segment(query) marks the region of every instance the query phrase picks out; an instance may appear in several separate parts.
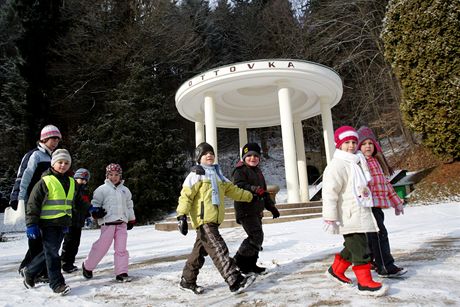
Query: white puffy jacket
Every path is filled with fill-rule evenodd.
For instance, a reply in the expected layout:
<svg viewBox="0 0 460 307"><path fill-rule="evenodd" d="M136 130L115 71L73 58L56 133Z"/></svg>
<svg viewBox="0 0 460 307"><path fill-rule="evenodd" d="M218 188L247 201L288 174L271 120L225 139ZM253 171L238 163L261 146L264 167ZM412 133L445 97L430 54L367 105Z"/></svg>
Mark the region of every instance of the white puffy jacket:
<svg viewBox="0 0 460 307"><path fill-rule="evenodd" d="M324 220L339 221L339 233L343 234L374 232L378 231L377 223L374 218L370 207L365 207L359 206L354 194L351 177L351 161L340 159L335 155L324 171L323 176L322 190L323 216Z"/></svg>
<svg viewBox="0 0 460 307"><path fill-rule="evenodd" d="M130 190L124 185L122 181L119 185L115 186L110 180L106 179L104 184L100 186L94 191L91 203L93 207L103 207L107 213L104 217L98 220L98 224L102 225L106 223L114 222L120 220L126 222L135 220L135 216L133 208L134 207Z"/></svg>

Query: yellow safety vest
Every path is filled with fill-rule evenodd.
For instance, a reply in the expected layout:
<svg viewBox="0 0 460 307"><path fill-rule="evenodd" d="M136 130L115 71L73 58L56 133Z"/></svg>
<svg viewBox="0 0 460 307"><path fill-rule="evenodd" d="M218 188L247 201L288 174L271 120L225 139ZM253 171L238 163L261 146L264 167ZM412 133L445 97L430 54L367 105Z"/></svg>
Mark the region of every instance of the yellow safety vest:
<svg viewBox="0 0 460 307"><path fill-rule="evenodd" d="M56 219L67 215L72 217L72 206L74 197L75 189L75 180L69 176L70 183L70 187L66 196L64 189L62 185L56 177L52 175L48 175L43 177L42 177L48 189L48 198L42 206L41 214L39 219Z"/></svg>

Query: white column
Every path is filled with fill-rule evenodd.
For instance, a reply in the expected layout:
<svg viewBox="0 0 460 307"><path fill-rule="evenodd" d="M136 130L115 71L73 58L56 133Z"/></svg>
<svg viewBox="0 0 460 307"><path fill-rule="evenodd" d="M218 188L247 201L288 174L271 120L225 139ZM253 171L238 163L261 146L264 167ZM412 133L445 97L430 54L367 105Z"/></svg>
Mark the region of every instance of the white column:
<svg viewBox="0 0 460 307"><path fill-rule="evenodd" d="M204 102L205 124L206 142L210 144L214 148L215 154L215 163L218 163L218 159L217 136L216 122L215 109L215 104L212 91L205 93Z"/></svg>
<svg viewBox="0 0 460 307"><path fill-rule="evenodd" d="M323 130L323 134L326 156L327 164L331 161L335 148L334 137L334 132L331 111L330 104L322 98L320 98L320 105L321 115Z"/></svg>
<svg viewBox="0 0 460 307"><path fill-rule="evenodd" d="M203 122L195 122L195 138L196 146L197 146L201 143L205 141L204 126Z"/></svg>
<svg viewBox="0 0 460 307"><path fill-rule="evenodd" d="M246 126L240 125L239 130L239 156L241 159L241 154L243 146L248 143L247 132Z"/></svg>
<svg viewBox="0 0 460 307"><path fill-rule="evenodd" d="M292 110L289 89L284 85L279 84L278 95L280 111L280 115L282 134L286 179L286 183L288 195L288 203L296 203L300 202L298 174L297 170L295 140L292 115Z"/></svg>
<svg viewBox="0 0 460 307"><path fill-rule="evenodd" d="M307 173L307 168L304 143L304 138L301 120L295 120L294 123L295 139L295 143L297 151L297 167L299 176L300 194L300 202L309 202L308 180Z"/></svg>

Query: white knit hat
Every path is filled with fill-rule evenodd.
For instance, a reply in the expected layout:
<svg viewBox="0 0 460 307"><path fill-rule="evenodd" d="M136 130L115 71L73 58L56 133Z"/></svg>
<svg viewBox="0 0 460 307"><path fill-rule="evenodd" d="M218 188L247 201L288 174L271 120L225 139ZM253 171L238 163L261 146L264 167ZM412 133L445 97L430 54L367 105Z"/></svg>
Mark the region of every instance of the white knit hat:
<svg viewBox="0 0 460 307"><path fill-rule="evenodd" d="M48 125L42 128L40 136L40 141L53 137L57 137L62 140L62 136L59 130L56 126L52 125Z"/></svg>
<svg viewBox="0 0 460 307"><path fill-rule="evenodd" d="M58 149L53 152L51 162L51 166L53 166L57 161L62 160L69 161L70 164L71 162L71 157L69 153L66 149Z"/></svg>

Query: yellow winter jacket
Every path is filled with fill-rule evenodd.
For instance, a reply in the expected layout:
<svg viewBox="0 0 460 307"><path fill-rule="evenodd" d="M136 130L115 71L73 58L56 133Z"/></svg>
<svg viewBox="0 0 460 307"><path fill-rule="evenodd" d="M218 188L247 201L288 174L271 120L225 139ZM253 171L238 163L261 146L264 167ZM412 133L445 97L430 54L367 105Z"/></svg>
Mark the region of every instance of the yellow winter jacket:
<svg viewBox="0 0 460 307"><path fill-rule="evenodd" d="M194 172L191 172L184 181L178 203L177 211L177 216L186 215L190 216L192 227L195 229L204 224L211 223L221 224L224 220L225 211L224 200L224 196L230 197L234 200L248 202L248 206L252 200L252 193L248 191L239 188L224 177L218 179L220 205L218 206L212 204L212 190L210 178L206 175L199 175Z"/></svg>

